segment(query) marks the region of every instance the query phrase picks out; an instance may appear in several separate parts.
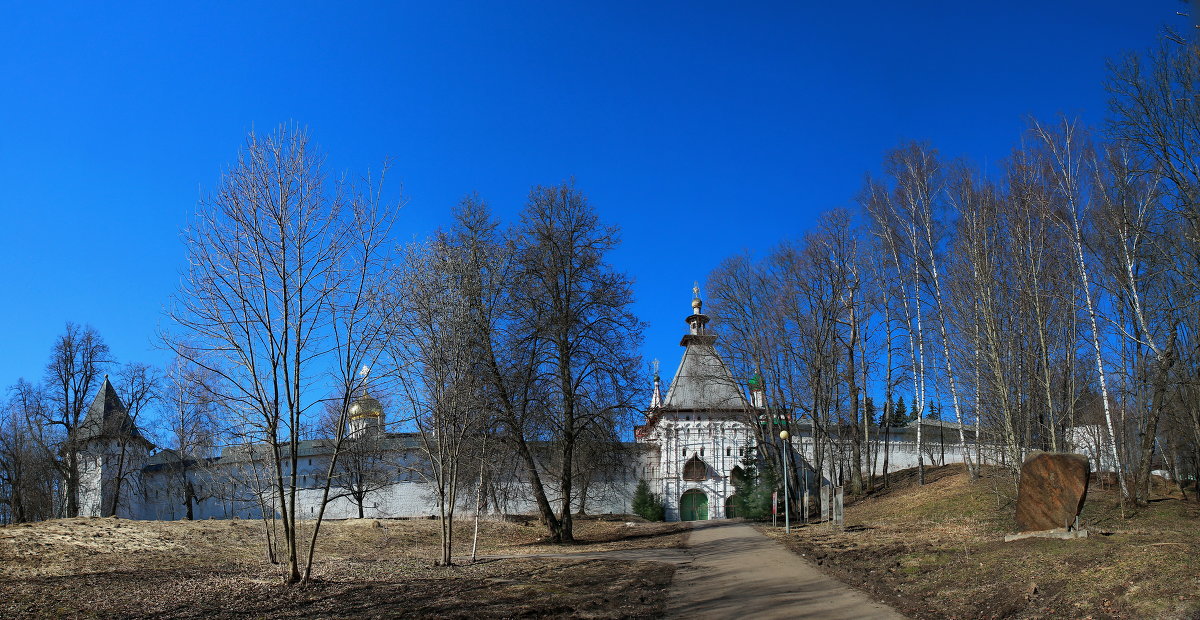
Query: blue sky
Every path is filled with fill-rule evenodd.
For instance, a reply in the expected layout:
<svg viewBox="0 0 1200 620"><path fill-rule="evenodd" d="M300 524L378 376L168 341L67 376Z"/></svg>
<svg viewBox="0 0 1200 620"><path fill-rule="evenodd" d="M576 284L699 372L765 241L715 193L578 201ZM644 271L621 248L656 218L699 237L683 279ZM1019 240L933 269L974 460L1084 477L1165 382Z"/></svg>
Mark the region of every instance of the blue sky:
<svg viewBox="0 0 1200 620"><path fill-rule="evenodd" d="M179 230L234 157L248 130L293 121L307 126L328 156L328 170L357 175L391 157L393 192L408 199L396 231L400 238L421 237L448 221L449 208L468 192L478 191L505 220L513 221L532 184L554 184L573 176L606 221L622 226L625 242L612 261L636 278L637 312L649 325L644 354L675 368L692 286L729 253L763 249L804 232L824 209L850 205L865 172L877 169L883 153L905 139L928 140L946 155L993 165L1015 145L1029 115L1048 118L1063 112L1099 124L1105 113L1105 60L1154 45L1162 24L1180 22L1177 0L1145 2L879 3L574 3L228 3L214 9L199 3L0 4L0 262L4 291L0 308L0 386L41 376L52 342L69 320L98 328L120 361L166 362L150 343L185 260Z"/></svg>

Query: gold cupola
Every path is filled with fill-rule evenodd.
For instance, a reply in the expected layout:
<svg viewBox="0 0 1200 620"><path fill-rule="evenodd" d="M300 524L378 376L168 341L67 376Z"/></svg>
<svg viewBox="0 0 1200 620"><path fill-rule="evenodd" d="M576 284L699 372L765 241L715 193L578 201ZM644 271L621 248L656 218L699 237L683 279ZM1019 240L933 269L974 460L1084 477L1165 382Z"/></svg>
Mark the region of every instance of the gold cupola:
<svg viewBox="0 0 1200 620"><path fill-rule="evenodd" d="M363 394L352 403L349 409L349 415L350 437L355 437L365 433L370 433L382 431L383 425L383 408L381 402L367 393Z"/></svg>
<svg viewBox="0 0 1200 620"><path fill-rule="evenodd" d="M368 393L356 399L350 406L349 415L351 420L366 418L377 418L382 417L382 405L379 400L373 397Z"/></svg>

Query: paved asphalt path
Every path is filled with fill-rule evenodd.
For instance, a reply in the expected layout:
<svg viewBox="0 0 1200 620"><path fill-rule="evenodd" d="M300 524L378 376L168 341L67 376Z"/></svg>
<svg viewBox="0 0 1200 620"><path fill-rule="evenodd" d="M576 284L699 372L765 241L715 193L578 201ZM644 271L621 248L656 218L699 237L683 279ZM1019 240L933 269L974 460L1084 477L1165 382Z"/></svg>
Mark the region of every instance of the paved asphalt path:
<svg viewBox="0 0 1200 620"><path fill-rule="evenodd" d="M688 536L686 549L643 549L526 555L492 555L480 557L490 559L535 557L666 562L677 567L668 597L667 617L694 619L774 618L831 620L868 618L903 619L895 610L824 574L812 564L744 523L732 521L694 522Z"/></svg>
<svg viewBox="0 0 1200 620"><path fill-rule="evenodd" d="M716 521L711 524L697 524L689 534L687 551L693 555L691 562L679 563L668 598L667 617L713 619L736 618L810 618L831 619L854 618L905 618L891 607L873 601L864 594L824 574L810 563L744 523Z"/></svg>

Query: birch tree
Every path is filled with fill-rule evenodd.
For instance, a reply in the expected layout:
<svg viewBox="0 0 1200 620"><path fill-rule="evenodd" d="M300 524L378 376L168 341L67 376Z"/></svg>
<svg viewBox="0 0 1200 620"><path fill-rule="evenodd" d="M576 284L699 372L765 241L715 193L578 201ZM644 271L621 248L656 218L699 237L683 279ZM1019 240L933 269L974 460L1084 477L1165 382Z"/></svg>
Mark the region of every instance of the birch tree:
<svg viewBox="0 0 1200 620"><path fill-rule="evenodd" d="M1089 205L1082 185L1085 180L1083 167L1086 153L1080 141L1075 123L1063 119L1056 132L1035 122L1034 131L1041 140L1047 151L1054 175L1054 180L1066 207L1065 223L1072 239L1078 277L1091 332L1091 339L1107 429L1109 434L1112 457L1118 473L1122 495L1126 500L1131 498L1117 444L1116 433L1108 390L1108 378L1105 370L1097 310L1093 300L1092 281L1088 269L1083 238L1083 214Z"/></svg>

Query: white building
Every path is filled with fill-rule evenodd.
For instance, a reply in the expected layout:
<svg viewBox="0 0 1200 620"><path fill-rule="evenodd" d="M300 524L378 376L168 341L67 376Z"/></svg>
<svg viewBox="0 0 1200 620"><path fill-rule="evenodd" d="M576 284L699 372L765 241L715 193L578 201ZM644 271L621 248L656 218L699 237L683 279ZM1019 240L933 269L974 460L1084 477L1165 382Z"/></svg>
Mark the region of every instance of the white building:
<svg viewBox="0 0 1200 620"><path fill-rule="evenodd" d="M741 386L719 356L695 287L682 357L664 398L657 370L644 425L637 426L627 466L602 480L589 480L576 504L591 513L630 513L633 492L639 479L645 479L664 500L667 520L726 519L744 463L758 459L756 424L769 424L762 383L756 376ZM257 517L276 508L267 445L243 445L225 449L218 458L192 458L167 449L152 454L154 446L140 435L107 378L80 428L77 442L82 465L81 514L117 516L150 519ZM385 433L384 414L380 401L365 395L350 408L350 446L373 446L353 472L338 471L326 518L428 516L438 513L434 491L421 474L425 463L418 433ZM299 442L296 472L284 467L284 480L295 479L298 489L298 517L315 517L319 508L334 442L320 439ZM866 447L867 470L881 471L885 449L891 471L917 465L915 426L891 429L884 438L877 427ZM486 511L511 515L536 512L516 464L493 464L493 469L508 473L488 488ZM792 421L791 464L802 469L813 491L819 482L836 484L845 477L845 459L827 458L820 476L806 465L816 447L810 425ZM964 452L955 423L923 421L925 438L922 451L926 465L962 461ZM460 514L473 514L476 499L473 492L460 493ZM826 440L825 454L846 453ZM773 433L764 433L774 443L767 449L784 449ZM552 505L559 505L553 488L548 488Z"/></svg>
<svg viewBox="0 0 1200 620"><path fill-rule="evenodd" d="M647 446L641 473L665 502L667 520L700 520L726 518L730 499L735 494L734 479L742 474L742 461L753 454L756 442L753 428L749 425L751 404L715 350L716 335L709 333L698 290L694 289L693 312L686 320L690 330L681 340L684 354L664 400L661 394L660 379L655 372L653 393L645 424L635 430L636 441Z"/></svg>

